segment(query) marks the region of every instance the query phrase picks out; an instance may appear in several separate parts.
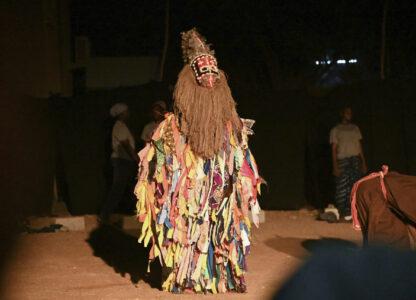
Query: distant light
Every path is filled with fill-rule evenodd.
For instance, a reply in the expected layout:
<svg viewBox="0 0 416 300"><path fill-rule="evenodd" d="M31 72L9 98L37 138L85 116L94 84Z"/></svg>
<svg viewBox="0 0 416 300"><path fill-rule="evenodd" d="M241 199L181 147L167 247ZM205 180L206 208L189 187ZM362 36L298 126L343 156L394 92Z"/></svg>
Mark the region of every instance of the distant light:
<svg viewBox="0 0 416 300"><path fill-rule="evenodd" d="M335 61L337 65L338 64L347 64L345 63L354 64L358 62L359 61L355 58L351 58L353 59L347 59L349 60L343 59L339 59ZM329 65L333 63L335 63L331 61L333 60L327 59L328 60L323 60L321 61L317 60L315 61L315 65Z"/></svg>

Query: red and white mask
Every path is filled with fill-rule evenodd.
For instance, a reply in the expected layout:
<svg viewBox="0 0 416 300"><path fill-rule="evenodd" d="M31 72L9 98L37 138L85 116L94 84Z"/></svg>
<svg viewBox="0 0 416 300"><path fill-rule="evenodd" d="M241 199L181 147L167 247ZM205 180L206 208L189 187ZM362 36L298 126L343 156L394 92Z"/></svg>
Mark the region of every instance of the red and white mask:
<svg viewBox="0 0 416 300"><path fill-rule="evenodd" d="M196 57L192 60L190 64L192 69L194 73L198 84L203 87L211 88L215 86L220 77L217 65L216 59L212 55L204 54Z"/></svg>

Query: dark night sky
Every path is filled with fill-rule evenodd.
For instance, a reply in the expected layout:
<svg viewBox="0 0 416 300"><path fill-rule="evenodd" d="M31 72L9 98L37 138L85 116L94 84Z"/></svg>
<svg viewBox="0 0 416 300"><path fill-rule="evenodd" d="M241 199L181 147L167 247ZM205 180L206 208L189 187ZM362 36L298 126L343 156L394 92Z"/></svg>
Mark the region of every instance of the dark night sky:
<svg viewBox="0 0 416 300"><path fill-rule="evenodd" d="M348 58L357 57L366 67L367 71L376 73L379 62L383 0L344 1L316 0L292 1L201 1L171 0L170 19L170 40L167 64L175 66L181 64L180 43L180 32L196 26L214 47L220 59L243 61L248 64L264 64L269 58L264 54L271 51L278 61L283 74L291 75L306 72L313 67L313 62L328 55L334 59L342 57ZM160 55L163 47L165 1L113 0L72 0L72 35L85 35L90 37L92 45L92 55L100 56ZM390 0L388 8L387 42L388 66L392 76L415 76L414 51L416 47L415 19L416 13L416 1L404 0Z"/></svg>

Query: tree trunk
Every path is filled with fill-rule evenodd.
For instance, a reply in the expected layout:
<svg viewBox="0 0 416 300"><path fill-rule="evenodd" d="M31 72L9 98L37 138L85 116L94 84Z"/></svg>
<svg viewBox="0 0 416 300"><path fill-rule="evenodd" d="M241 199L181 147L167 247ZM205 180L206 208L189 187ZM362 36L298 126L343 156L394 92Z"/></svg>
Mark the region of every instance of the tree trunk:
<svg viewBox="0 0 416 300"><path fill-rule="evenodd" d="M161 61L160 65L159 76L158 81L162 81L163 79L165 62L166 60L168 46L169 36L169 13L170 1L168 0L166 0L165 20L165 33L164 46Z"/></svg>
<svg viewBox="0 0 416 300"><path fill-rule="evenodd" d="M386 49L385 51L386 45L386 28L387 16L388 4L389 0L385 0L384 2L384 6L382 24L382 29L381 33L382 35L381 48L380 67L380 79L383 80L385 79L385 63Z"/></svg>

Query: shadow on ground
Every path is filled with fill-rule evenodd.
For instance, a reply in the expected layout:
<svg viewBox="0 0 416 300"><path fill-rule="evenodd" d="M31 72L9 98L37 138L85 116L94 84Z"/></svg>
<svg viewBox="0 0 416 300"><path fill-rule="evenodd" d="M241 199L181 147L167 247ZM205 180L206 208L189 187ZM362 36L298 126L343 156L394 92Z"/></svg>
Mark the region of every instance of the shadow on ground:
<svg viewBox="0 0 416 300"><path fill-rule="evenodd" d="M285 253L291 256L299 258L303 258L308 254L304 247L302 247L302 243L305 239L298 238L286 237L282 237L278 235L275 235L275 237L267 240L265 243L268 246L279 252Z"/></svg>
<svg viewBox="0 0 416 300"><path fill-rule="evenodd" d="M332 248L334 247L348 249L356 249L359 247L356 243L349 241L337 238L322 238L318 239L309 239L305 240L301 243L304 248L313 253L317 250L324 248Z"/></svg>
<svg viewBox="0 0 416 300"><path fill-rule="evenodd" d="M318 249L334 247L334 246L338 247L349 248L354 249L358 247L355 243L346 240L335 238L305 239L307 240L301 238L283 237L276 235L275 237L266 241L265 244L270 247L279 252L285 253L291 256L298 258L304 258L309 254L314 252Z"/></svg>
<svg viewBox="0 0 416 300"><path fill-rule="evenodd" d="M101 258L104 261L110 266L114 268L115 272L119 273L124 277L129 273L132 284L136 284L141 280L149 283L151 287L161 289L161 267L158 261L154 261L151 265L151 272L147 273L148 257L149 249L138 243L137 238L129 235L114 227L107 225L101 225L90 233L90 237L86 240L94 251L94 256Z"/></svg>

